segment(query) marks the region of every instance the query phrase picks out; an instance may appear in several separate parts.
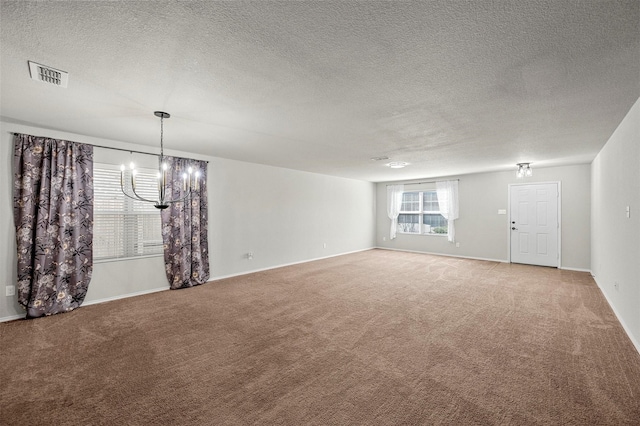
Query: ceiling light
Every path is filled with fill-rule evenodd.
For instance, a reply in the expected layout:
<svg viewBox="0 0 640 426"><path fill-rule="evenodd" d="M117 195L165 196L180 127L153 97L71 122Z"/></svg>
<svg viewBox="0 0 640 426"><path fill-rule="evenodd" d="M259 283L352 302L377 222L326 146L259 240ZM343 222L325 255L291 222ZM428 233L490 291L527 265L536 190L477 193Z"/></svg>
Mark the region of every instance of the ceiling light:
<svg viewBox="0 0 640 426"><path fill-rule="evenodd" d="M391 162L387 164L387 166L394 169L398 169L403 168L410 163L404 162Z"/></svg>
<svg viewBox="0 0 640 426"><path fill-rule="evenodd" d="M155 110L154 115L161 119L160 152L158 174L158 196L157 200L149 200L138 195L136 191L136 177L137 171L133 162L130 165L130 187L131 193L128 192L125 183L125 166L121 164L121 177L120 181L121 189L124 195L135 200L154 203L154 206L159 209L166 209L170 203L182 202L190 196L192 192L199 190L199 183L200 171L194 171L190 166L187 173L183 173L183 197L178 199L168 200L165 198L166 194L167 172L168 166L164 161L163 146L163 120L170 117L170 113Z"/></svg>
<svg viewBox="0 0 640 426"><path fill-rule="evenodd" d="M517 178L530 177L532 176L532 170L530 166L531 163L517 163L517 167L516 176Z"/></svg>

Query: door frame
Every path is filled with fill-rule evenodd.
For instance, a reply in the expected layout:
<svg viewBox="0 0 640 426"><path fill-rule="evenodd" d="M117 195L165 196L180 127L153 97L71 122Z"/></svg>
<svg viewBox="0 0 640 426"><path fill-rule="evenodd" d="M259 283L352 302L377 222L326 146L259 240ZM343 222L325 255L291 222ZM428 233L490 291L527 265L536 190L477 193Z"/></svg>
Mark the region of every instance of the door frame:
<svg viewBox="0 0 640 426"><path fill-rule="evenodd" d="M511 213L511 193L512 187L519 186L546 184L556 184L558 189L557 217L558 217L558 269L562 269L562 254L561 250L562 244L561 245L562 235L562 225L561 206L562 202L561 181L547 181L543 182L527 182L508 184L508 215L507 231L508 251L507 262L511 264L511 228L512 224Z"/></svg>

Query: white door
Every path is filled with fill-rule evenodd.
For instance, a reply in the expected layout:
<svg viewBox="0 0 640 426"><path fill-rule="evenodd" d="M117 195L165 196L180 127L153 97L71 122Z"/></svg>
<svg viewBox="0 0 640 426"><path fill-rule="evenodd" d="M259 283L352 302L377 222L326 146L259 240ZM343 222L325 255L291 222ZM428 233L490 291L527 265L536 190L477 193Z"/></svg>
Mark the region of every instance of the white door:
<svg viewBox="0 0 640 426"><path fill-rule="evenodd" d="M510 185L510 254L511 262L554 267L559 266L559 224L558 217L559 195L558 183L543 183L539 184Z"/></svg>

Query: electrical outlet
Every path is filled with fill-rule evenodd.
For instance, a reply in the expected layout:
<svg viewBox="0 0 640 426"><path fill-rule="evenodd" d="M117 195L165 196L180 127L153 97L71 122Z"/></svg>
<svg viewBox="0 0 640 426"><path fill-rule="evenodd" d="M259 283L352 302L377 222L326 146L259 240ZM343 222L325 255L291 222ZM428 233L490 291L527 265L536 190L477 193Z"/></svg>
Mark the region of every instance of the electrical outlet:
<svg viewBox="0 0 640 426"><path fill-rule="evenodd" d="M458 242L455 243L455 244L458 249L460 247L460 243Z"/></svg>
<svg viewBox="0 0 640 426"><path fill-rule="evenodd" d="M327 249L325 248L327 248L327 243L323 243L323 248Z"/></svg>
<svg viewBox="0 0 640 426"><path fill-rule="evenodd" d="M386 237L383 237L383 241L386 241Z"/></svg>
<svg viewBox="0 0 640 426"><path fill-rule="evenodd" d="M6 286L6 296L9 297L14 296L15 294L15 286Z"/></svg>
<svg viewBox="0 0 640 426"><path fill-rule="evenodd" d="M246 254L246 258L249 260L253 260L253 252L249 252Z"/></svg>

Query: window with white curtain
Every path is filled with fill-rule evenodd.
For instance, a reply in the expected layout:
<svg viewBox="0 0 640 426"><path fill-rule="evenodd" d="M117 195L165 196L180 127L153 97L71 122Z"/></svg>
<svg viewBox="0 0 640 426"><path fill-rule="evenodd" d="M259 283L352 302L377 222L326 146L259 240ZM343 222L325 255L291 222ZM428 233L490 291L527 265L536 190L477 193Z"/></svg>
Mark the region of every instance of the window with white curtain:
<svg viewBox="0 0 640 426"><path fill-rule="evenodd" d="M94 224L93 251L94 261L104 261L145 256L157 256L163 254L163 248L160 213L152 203L133 200L123 195L120 189L120 168L114 165L94 163ZM157 170L138 169L136 180L136 190L140 196L150 199L157 199Z"/></svg>
<svg viewBox="0 0 640 426"><path fill-rule="evenodd" d="M403 193L400 211L398 218L398 232L410 234L435 235L447 235L447 221L440 212L436 190L429 190L425 191L409 191Z"/></svg>

